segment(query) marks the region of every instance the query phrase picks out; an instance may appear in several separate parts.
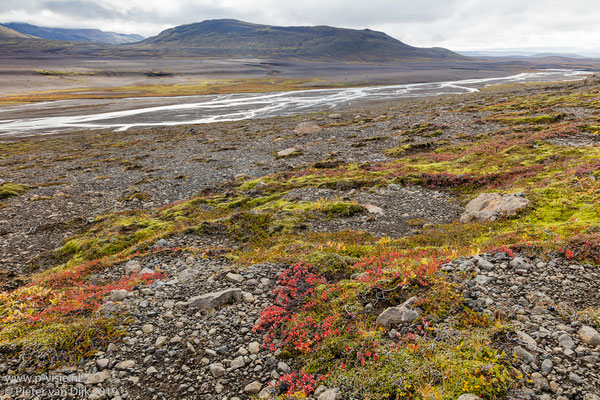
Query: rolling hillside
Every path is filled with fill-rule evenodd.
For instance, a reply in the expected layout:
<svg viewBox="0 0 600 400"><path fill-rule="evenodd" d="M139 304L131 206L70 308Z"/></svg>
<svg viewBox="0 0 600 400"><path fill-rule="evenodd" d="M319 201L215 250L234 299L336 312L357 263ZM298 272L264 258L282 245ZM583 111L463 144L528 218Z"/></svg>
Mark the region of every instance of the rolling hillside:
<svg viewBox="0 0 600 400"><path fill-rule="evenodd" d="M219 57L277 57L344 60L351 61L380 61L429 59L448 60L459 60L463 57L446 49L440 48L418 48L410 46L381 32L373 31L368 29L362 30L345 29L326 26L302 27L283 27L255 24L229 19L209 20L203 22L180 26L166 30L154 37L149 38L135 45L136 47L151 48L178 48L208 56Z"/></svg>
<svg viewBox="0 0 600 400"><path fill-rule="evenodd" d="M5 39L26 38L32 38L32 36L21 33L9 28L5 26L0 25L0 39Z"/></svg>

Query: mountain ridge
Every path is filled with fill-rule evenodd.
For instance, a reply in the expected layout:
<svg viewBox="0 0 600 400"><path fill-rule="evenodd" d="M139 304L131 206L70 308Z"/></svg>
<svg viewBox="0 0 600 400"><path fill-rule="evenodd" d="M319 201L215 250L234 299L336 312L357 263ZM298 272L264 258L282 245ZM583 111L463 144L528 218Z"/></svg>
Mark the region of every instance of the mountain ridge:
<svg viewBox="0 0 600 400"><path fill-rule="evenodd" d="M135 34L124 34L113 32L108 32L97 29L81 29L59 28L43 27L25 23L20 23L13 22L0 25L22 34L26 37L31 37L49 40L98 43L115 44L122 44L138 42L144 39L142 36Z"/></svg>
<svg viewBox="0 0 600 400"><path fill-rule="evenodd" d="M264 56L294 58L332 59L351 61L382 61L415 59L431 59L458 60L467 58L449 50L441 48L419 48L408 45L384 33L367 29L361 30L323 26L277 26L257 24L231 19L217 19L173 27L133 45L140 48L163 47L192 49L208 56Z"/></svg>
<svg viewBox="0 0 600 400"><path fill-rule="evenodd" d="M35 37L21 33L10 28L2 25L0 25L0 39L10 39L19 38L23 39L28 38L28 39L35 38Z"/></svg>

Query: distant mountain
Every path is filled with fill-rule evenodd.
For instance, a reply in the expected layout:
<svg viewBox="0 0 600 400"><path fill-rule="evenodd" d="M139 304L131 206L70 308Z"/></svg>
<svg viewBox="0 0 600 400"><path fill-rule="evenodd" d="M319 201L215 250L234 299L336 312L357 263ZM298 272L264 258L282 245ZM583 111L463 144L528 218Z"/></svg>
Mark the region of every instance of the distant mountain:
<svg viewBox="0 0 600 400"><path fill-rule="evenodd" d="M187 52L209 57L248 57L271 58L284 57L291 58L359 61L442 60L462 60L464 57L446 49L440 48L419 48L410 46L381 32L373 31L368 29L362 30L345 29L326 26L281 27L255 24L229 19L220 19L180 26L166 30L133 46L148 49L164 48L181 49Z"/></svg>
<svg viewBox="0 0 600 400"><path fill-rule="evenodd" d="M551 49L503 49L491 50L469 51L458 51L459 54L470 57L499 57L503 58L508 57L519 57L523 58L527 57L538 58L554 57L575 58L583 58L596 57L600 56L600 52L587 51L579 49Z"/></svg>
<svg viewBox="0 0 600 400"><path fill-rule="evenodd" d="M32 36L21 33L7 27L0 25L0 39L4 39L25 38L32 38Z"/></svg>
<svg viewBox="0 0 600 400"><path fill-rule="evenodd" d="M138 35L121 34L112 32L106 32L96 29L73 29L59 28L41 27L24 23L4 23L3 26L18 32L22 34L32 36L43 39L51 40L100 43L115 44L121 44L138 42L144 39L142 36Z"/></svg>

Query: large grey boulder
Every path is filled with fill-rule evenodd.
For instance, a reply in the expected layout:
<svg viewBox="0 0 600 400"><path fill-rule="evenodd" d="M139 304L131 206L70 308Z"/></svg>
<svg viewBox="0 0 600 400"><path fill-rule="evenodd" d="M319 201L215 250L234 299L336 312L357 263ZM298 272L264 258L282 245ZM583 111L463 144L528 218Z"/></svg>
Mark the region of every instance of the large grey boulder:
<svg viewBox="0 0 600 400"><path fill-rule="evenodd" d="M218 292L214 292L202 295L191 297L187 302L188 306L207 310L217 308L227 304L239 301L242 299L242 290L238 288L230 288Z"/></svg>
<svg viewBox="0 0 600 400"><path fill-rule="evenodd" d="M515 194L483 193L468 203L464 213L460 216L460 221L464 223L476 220L479 221L492 221L501 216L510 215L515 213L519 210L529 205L530 201L525 198L521 195Z"/></svg>
<svg viewBox="0 0 600 400"><path fill-rule="evenodd" d="M590 346L594 347L596 346L600 346L600 333L593 328L589 326L582 326L578 332L579 336L583 342Z"/></svg>
<svg viewBox="0 0 600 400"><path fill-rule="evenodd" d="M376 321L376 325L384 327L388 329L394 326L413 323L420 315L419 311L413 309L413 305L417 297L413 297L404 302L401 306L390 307L383 311L378 317Z"/></svg>

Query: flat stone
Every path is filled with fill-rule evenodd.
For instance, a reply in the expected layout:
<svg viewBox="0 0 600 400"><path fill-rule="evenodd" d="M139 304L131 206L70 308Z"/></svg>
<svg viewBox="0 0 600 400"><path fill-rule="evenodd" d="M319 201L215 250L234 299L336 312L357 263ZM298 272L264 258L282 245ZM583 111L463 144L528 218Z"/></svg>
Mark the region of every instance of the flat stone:
<svg viewBox="0 0 600 400"><path fill-rule="evenodd" d="M544 391L548 391L549 389L549 385L547 379L541 374L536 372L531 375L531 380L532 380L535 387L539 390Z"/></svg>
<svg viewBox="0 0 600 400"><path fill-rule="evenodd" d="M96 360L96 365L98 369L99 370L101 371L107 368L109 363L109 360L105 358L101 358Z"/></svg>
<svg viewBox="0 0 600 400"><path fill-rule="evenodd" d="M478 266L482 269L486 271L493 271L495 268L494 264L490 262L479 256L475 257Z"/></svg>
<svg viewBox="0 0 600 400"><path fill-rule="evenodd" d="M318 400L338 400L342 399L342 396L339 389L335 388L331 389L329 389L323 392L318 398Z"/></svg>
<svg viewBox="0 0 600 400"><path fill-rule="evenodd" d="M217 308L229 303L232 303L241 300L242 296L242 290L238 288L231 288L216 292L210 293L190 298L187 302L188 307L189 306L207 310Z"/></svg>
<svg viewBox="0 0 600 400"><path fill-rule="evenodd" d="M248 346L248 350L250 353L251 354L258 354L260 351L260 344L257 342L251 342Z"/></svg>
<svg viewBox="0 0 600 400"><path fill-rule="evenodd" d="M142 268L140 262L137 260L130 260L125 264L124 268L124 272L127 274L138 273L141 269Z"/></svg>
<svg viewBox="0 0 600 400"><path fill-rule="evenodd" d="M298 124L297 124L294 130L295 133L304 134L310 134L319 132L323 129L320 126L313 122L302 122Z"/></svg>
<svg viewBox="0 0 600 400"><path fill-rule="evenodd" d="M156 339L155 343L155 347L161 347L167 342L168 338L165 336L160 336Z"/></svg>
<svg viewBox="0 0 600 400"><path fill-rule="evenodd" d="M121 301L125 299L128 295L128 291L124 289L120 289L122 290L114 290L110 292L109 296L109 300L115 302Z"/></svg>
<svg viewBox="0 0 600 400"><path fill-rule="evenodd" d="M290 370L290 368L288 364L282 361L280 361L277 365L278 369L284 373L288 373Z"/></svg>
<svg viewBox="0 0 600 400"><path fill-rule="evenodd" d="M225 370L224 366L220 363L214 363L209 365L209 370L212 375L216 378L216 377L220 377L224 375L226 371Z"/></svg>
<svg viewBox="0 0 600 400"><path fill-rule="evenodd" d="M286 157L291 155L299 151L300 150L296 147L291 147L277 152L277 156L280 157Z"/></svg>
<svg viewBox="0 0 600 400"><path fill-rule="evenodd" d="M256 381L253 382L249 384L244 387L244 392L250 394L257 394L261 391L262 387L262 385L260 382Z"/></svg>
<svg viewBox="0 0 600 400"><path fill-rule="evenodd" d="M110 376L110 375L109 371L103 371L92 374L86 374L83 376L83 380L85 384L92 385L102 383L107 380Z"/></svg>
<svg viewBox="0 0 600 400"><path fill-rule="evenodd" d="M225 278L229 281L233 283L239 284L243 282L244 280L243 276L242 275L230 272L226 274Z"/></svg>
<svg viewBox="0 0 600 400"><path fill-rule="evenodd" d="M193 280L200 272L200 271L196 269L188 268L189 269L185 269L178 274L177 279L178 277L178 282L183 283L185 283Z"/></svg>
<svg viewBox="0 0 600 400"><path fill-rule="evenodd" d="M373 214L383 216L384 214L384 210L381 208L377 206L369 204L365 204L367 205L364 205L365 209L371 214Z"/></svg>
<svg viewBox="0 0 600 400"><path fill-rule="evenodd" d="M119 370L123 370L130 369L134 368L136 363L135 362L134 360L128 360L117 363L115 366L115 369Z"/></svg>
<svg viewBox="0 0 600 400"><path fill-rule="evenodd" d="M155 327L151 324L143 324L141 328L142 332L146 334L153 332L154 328Z"/></svg>
<svg viewBox="0 0 600 400"><path fill-rule="evenodd" d="M472 280L474 281L478 284L482 286L486 285L487 284L493 280L493 278L486 275L479 274Z"/></svg>
<svg viewBox="0 0 600 400"><path fill-rule="evenodd" d="M522 331L516 331L517 336L519 340L525 343L527 347L531 349L535 349L537 346L537 342L528 334Z"/></svg>
<svg viewBox="0 0 600 400"><path fill-rule="evenodd" d="M559 344L563 349L567 349L572 350L577 346L568 334L562 334L558 339Z"/></svg>
<svg viewBox="0 0 600 400"><path fill-rule="evenodd" d="M582 341L588 345L593 347L600 346L600 333L593 328L589 326L582 326L579 331L578 334Z"/></svg>
<svg viewBox="0 0 600 400"><path fill-rule="evenodd" d="M241 368L245 366L244 358L241 355L233 360L232 361L230 366L232 370L235 370Z"/></svg>
<svg viewBox="0 0 600 400"><path fill-rule="evenodd" d="M155 367L151 366L147 368L146 373L147 375L151 375L159 373L158 372L158 371Z"/></svg>
<svg viewBox="0 0 600 400"><path fill-rule="evenodd" d="M578 375L572 372L570 373L569 374L569 380L574 383L578 385L581 385L585 383L583 379Z"/></svg>
<svg viewBox="0 0 600 400"><path fill-rule="evenodd" d="M245 291L242 295L243 299L244 302L250 304L254 303L255 299L252 293L246 292Z"/></svg>
<svg viewBox="0 0 600 400"><path fill-rule="evenodd" d="M514 354L520 359L528 363L535 361L535 356L520 346L516 346L513 350Z"/></svg>
<svg viewBox="0 0 600 400"><path fill-rule="evenodd" d="M459 400L482 400L481 398L473 394L463 394L456 399Z"/></svg>
<svg viewBox="0 0 600 400"><path fill-rule="evenodd" d="M541 369L542 374L546 376L552 372L553 365L553 361L550 359L546 359L542 362Z"/></svg>

